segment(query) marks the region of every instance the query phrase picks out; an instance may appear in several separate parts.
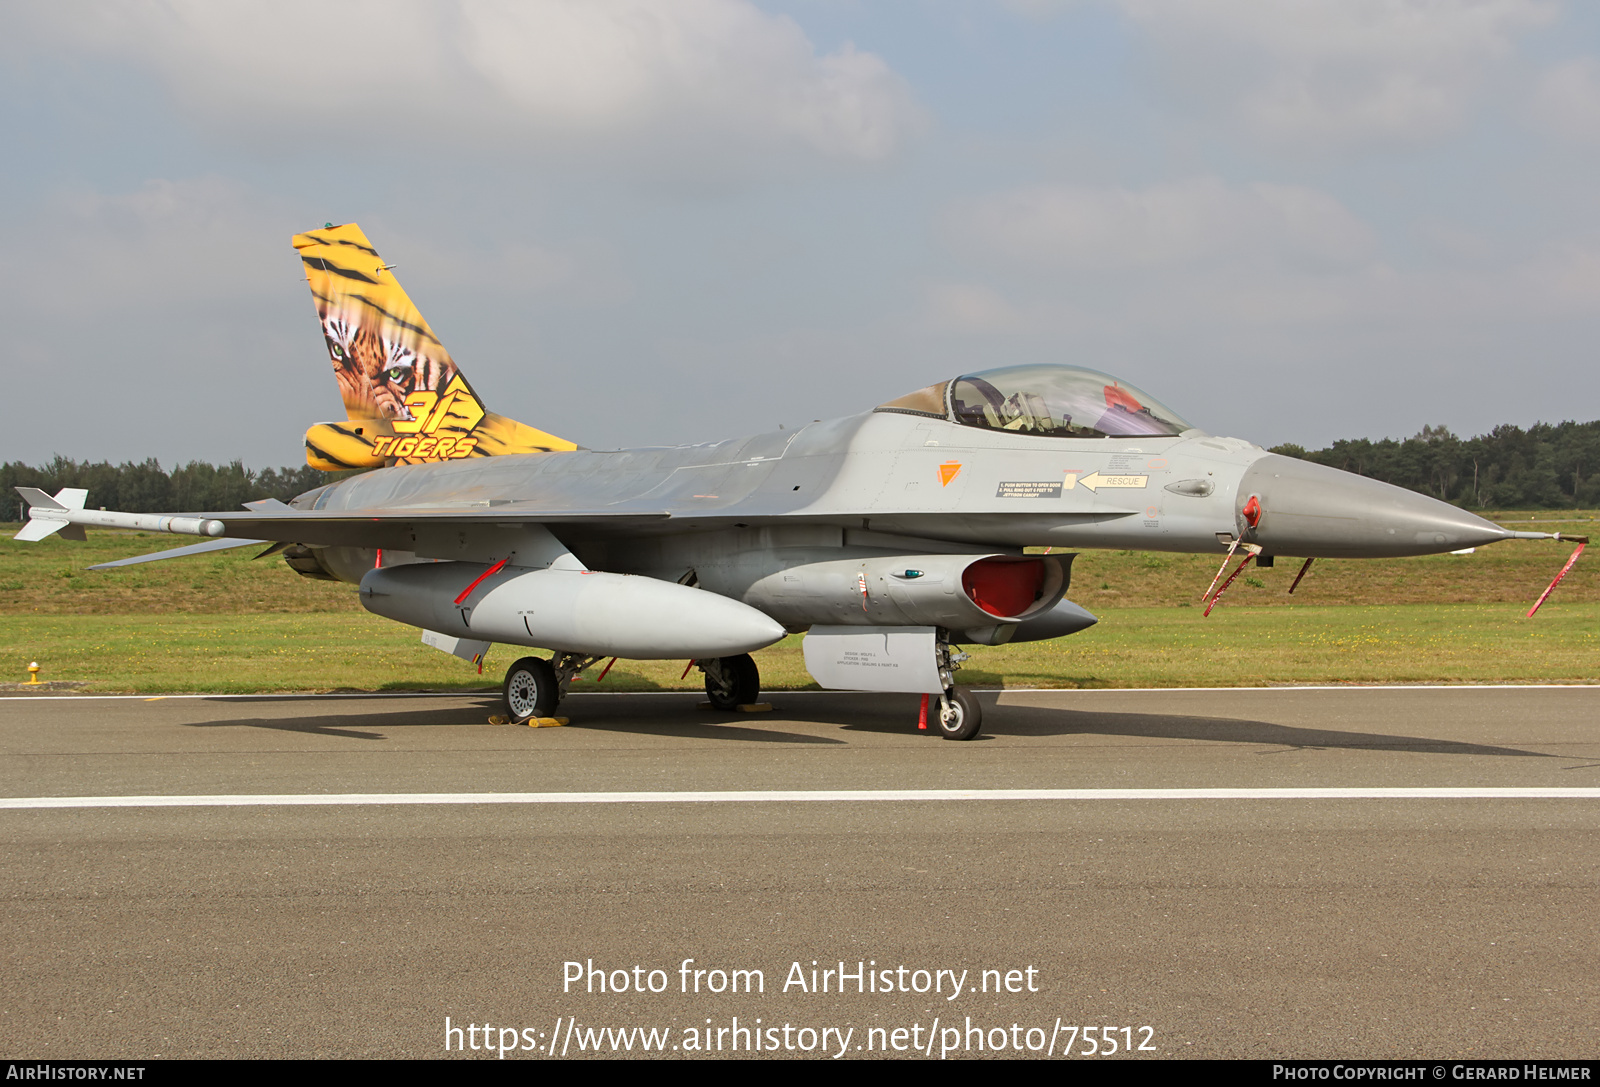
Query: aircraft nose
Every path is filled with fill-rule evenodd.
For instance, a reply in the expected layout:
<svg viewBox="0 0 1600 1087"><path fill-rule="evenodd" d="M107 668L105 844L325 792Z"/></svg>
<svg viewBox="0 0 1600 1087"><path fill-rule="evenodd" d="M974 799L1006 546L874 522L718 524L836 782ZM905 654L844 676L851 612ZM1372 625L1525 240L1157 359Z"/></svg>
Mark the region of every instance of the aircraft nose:
<svg viewBox="0 0 1600 1087"><path fill-rule="evenodd" d="M1235 506L1243 524L1249 524L1251 498L1260 506L1256 527L1245 529L1244 540L1261 545L1267 553L1306 557L1388 557L1433 554L1482 545L1511 537L1513 533L1467 511L1416 492L1307 461L1270 453L1252 464L1241 478Z"/></svg>

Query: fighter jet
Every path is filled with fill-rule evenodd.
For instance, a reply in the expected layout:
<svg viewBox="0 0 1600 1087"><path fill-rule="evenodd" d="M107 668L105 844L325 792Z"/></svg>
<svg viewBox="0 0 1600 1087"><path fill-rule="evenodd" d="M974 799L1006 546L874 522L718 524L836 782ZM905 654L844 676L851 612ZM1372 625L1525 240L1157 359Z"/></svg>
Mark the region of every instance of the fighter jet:
<svg viewBox="0 0 1600 1087"><path fill-rule="evenodd" d="M85 509L84 492L19 489L32 508L21 541L95 524L202 536L204 543L104 565L109 567L267 541L301 575L356 584L366 610L422 629L424 642L479 664L493 644L544 649L509 665L502 686L507 716L520 723L550 718L575 675L602 659L690 659L702 672L712 705L730 710L757 702L761 680L751 653L801 631L806 668L824 688L922 693L924 715L946 739L971 739L981 728L980 705L956 679L966 645L996 646L1072 634L1097 620L1067 598L1075 549L1105 548L1218 554L1268 566L1279 556L1375 558L1446 552L1545 533L1515 532L1423 495L1207 433L1144 391L1103 372L1040 362L960 374L846 418L700 445L595 451L489 411L357 225L328 226L294 236L348 418L307 430L307 463L328 471L363 469L293 500L250 503L245 510L154 516Z"/></svg>

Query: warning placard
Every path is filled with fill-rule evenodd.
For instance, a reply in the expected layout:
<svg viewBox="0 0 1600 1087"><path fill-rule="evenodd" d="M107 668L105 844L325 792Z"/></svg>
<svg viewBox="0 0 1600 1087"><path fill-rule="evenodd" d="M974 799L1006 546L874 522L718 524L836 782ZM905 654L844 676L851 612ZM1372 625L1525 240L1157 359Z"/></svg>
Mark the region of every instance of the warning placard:
<svg viewBox="0 0 1600 1087"><path fill-rule="evenodd" d="M1053 481L1007 481L998 483L996 498L1060 498L1062 493L1062 480Z"/></svg>

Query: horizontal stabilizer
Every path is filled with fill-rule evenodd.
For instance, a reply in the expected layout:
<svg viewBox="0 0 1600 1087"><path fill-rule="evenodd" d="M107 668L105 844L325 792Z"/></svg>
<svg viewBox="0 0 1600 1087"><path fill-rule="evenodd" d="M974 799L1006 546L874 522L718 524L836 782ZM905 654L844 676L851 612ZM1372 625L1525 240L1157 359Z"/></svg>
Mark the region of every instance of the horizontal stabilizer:
<svg viewBox="0 0 1600 1087"><path fill-rule="evenodd" d="M89 566L87 570L103 570L241 547L259 544L267 541L252 539L223 538L210 540L191 545L133 557L121 559Z"/></svg>

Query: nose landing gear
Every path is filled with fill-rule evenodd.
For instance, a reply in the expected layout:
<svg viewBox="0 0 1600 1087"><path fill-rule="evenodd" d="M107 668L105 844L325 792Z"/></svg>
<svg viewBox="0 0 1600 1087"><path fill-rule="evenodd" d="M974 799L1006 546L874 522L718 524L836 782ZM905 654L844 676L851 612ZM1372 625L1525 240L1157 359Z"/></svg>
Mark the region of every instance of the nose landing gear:
<svg viewBox="0 0 1600 1087"><path fill-rule="evenodd" d="M696 665L704 672L706 692L713 707L718 710L731 712L742 706L755 704L760 694L760 679L758 667L749 653L736 656L697 661Z"/></svg>
<svg viewBox="0 0 1600 1087"><path fill-rule="evenodd" d="M936 718L936 727L941 737L951 740L969 740L977 736L981 728L982 716L981 706L975 696L968 688L951 686L940 696Z"/></svg>
<svg viewBox="0 0 1600 1087"><path fill-rule="evenodd" d="M968 688L956 686L953 675L970 656L950 645L947 632L939 630L935 651L939 676L945 687L939 698L935 723L938 732L943 738L951 740L969 740L978 736L982 723L982 712L980 703Z"/></svg>

